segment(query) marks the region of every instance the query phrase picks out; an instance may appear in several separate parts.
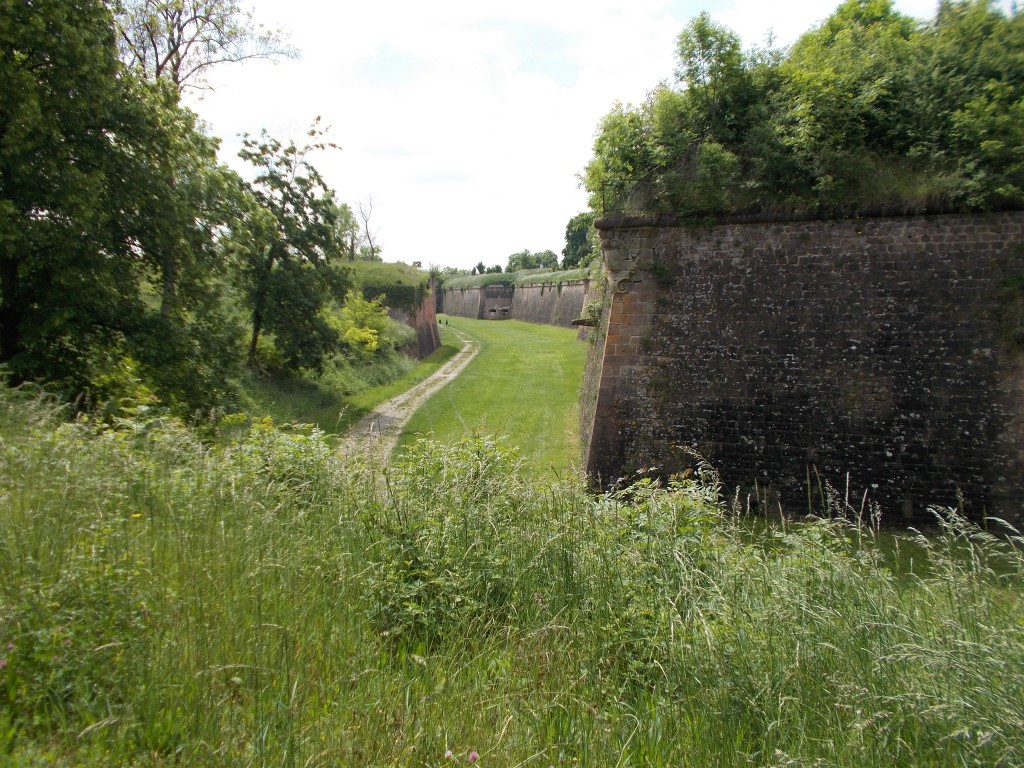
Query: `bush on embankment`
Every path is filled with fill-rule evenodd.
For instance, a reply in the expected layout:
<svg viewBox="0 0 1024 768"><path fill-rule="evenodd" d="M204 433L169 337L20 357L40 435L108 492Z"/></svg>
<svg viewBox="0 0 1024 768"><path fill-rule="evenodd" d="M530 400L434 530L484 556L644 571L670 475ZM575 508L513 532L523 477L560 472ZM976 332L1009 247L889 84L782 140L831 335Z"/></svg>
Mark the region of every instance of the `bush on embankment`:
<svg viewBox="0 0 1024 768"><path fill-rule="evenodd" d="M421 442L386 473L340 460L316 434L223 425L225 447L207 447L176 421L129 420L112 429L62 421L44 400L5 390L0 399L0 754L11 765L457 765L476 752L480 765L1019 765L1024 759L1024 557L1008 542L995 540L949 513L943 533L924 543L928 569L916 575L894 570L865 527L825 520L758 535L722 506L712 471L662 487L642 479L624 490L594 497L571 483L534 487L520 480L517 457L492 440L476 436L450 446Z"/></svg>

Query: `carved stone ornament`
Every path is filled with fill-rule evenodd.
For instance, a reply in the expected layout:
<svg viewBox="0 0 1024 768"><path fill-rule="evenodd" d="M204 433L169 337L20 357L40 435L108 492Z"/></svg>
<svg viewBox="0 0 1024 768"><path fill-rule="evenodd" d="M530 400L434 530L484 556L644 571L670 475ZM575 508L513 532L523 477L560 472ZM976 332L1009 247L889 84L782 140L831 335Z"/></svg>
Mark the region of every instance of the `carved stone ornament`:
<svg viewBox="0 0 1024 768"><path fill-rule="evenodd" d="M650 228L612 231L602 235L601 244L602 255L615 292L626 293L631 282L639 282L643 272L649 271L655 265L655 253L656 231Z"/></svg>

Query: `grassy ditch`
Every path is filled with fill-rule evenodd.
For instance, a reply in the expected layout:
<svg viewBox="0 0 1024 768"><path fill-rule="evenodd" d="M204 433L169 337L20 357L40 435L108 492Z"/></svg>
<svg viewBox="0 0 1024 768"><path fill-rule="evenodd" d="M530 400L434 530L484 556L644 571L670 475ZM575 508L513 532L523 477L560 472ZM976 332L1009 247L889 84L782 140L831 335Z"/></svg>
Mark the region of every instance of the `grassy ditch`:
<svg viewBox="0 0 1024 768"><path fill-rule="evenodd" d="M347 371L331 370L317 378L282 377L249 375L242 383L241 411L254 418L270 417L277 424L310 424L330 437L341 434L377 405L403 392L429 377L461 349L461 343L449 332L442 329L442 346L428 357L417 362L397 353L383 360L351 365Z"/></svg>
<svg viewBox="0 0 1024 768"><path fill-rule="evenodd" d="M414 444L379 483L379 468L343 462L320 437L265 426L239 427L227 445L209 447L173 420L122 422L117 430L60 422L46 402L3 390L0 397L0 762L6 765L281 766L548 766L1014 766L1024 762L1024 557L1014 543L995 539L947 511L940 535L920 543L929 563L922 575L893 575L869 530L837 519L756 535L720 503L717 480L709 467L664 489L642 479L620 492L595 497L571 482L525 483L517 455L487 437Z"/></svg>
<svg viewBox="0 0 1024 768"><path fill-rule="evenodd" d="M449 325L472 336L481 345L479 354L460 376L430 399L412 418L399 442L399 451L412 445L419 436L430 435L440 441L455 442L472 433L500 435L518 448L528 468L539 475L568 472L578 467L580 454L578 431L578 397L587 347L577 340L575 330L515 321L482 321L448 316Z"/></svg>

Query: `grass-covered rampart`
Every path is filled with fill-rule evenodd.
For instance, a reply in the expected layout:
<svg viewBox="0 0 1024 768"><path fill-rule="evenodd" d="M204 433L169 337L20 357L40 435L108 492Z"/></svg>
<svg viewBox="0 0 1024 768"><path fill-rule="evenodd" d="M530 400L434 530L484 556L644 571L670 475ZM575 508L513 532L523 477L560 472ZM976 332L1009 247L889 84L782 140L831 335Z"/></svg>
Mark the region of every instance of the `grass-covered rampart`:
<svg viewBox="0 0 1024 768"><path fill-rule="evenodd" d="M382 303L389 308L400 309L414 314L429 293L430 287L430 277L428 273L416 267L400 263L389 263L359 260L348 263L348 267L352 270L354 282L366 299L371 300L382 296Z"/></svg>
<svg viewBox="0 0 1024 768"><path fill-rule="evenodd" d="M589 268L583 268L564 270L553 270L542 268L538 269L522 270L511 273L487 273L479 275L463 275L446 277L444 283L444 289L461 289L496 285L515 286L532 285L544 283L565 283L587 279L591 276Z"/></svg>
<svg viewBox="0 0 1024 768"><path fill-rule="evenodd" d="M378 482L378 468L343 463L317 434L225 426L223 446L210 448L174 421L125 421L114 430L64 422L48 402L2 389L0 405L0 761L6 765L431 766L480 765L811 766L1020 765L1024 760L1024 559L1013 541L997 540L950 515L940 536L920 542L927 561L916 576L881 551L867 526L824 520L759 535L721 504L711 470L662 488L641 480L623 491L594 496L570 481L530 485L502 443L476 436L451 445L419 442Z"/></svg>

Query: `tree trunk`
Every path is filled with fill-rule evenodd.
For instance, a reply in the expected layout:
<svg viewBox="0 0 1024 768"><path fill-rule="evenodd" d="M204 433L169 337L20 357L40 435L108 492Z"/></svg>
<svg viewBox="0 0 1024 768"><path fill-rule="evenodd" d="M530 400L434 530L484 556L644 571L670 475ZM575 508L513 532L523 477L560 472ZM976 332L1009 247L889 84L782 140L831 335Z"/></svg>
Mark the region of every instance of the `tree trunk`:
<svg viewBox="0 0 1024 768"><path fill-rule="evenodd" d="M0 363L7 363L22 351L21 346L22 342L20 330L21 314L18 309L19 290L18 271L18 260L11 258L0 258Z"/></svg>
<svg viewBox="0 0 1024 768"><path fill-rule="evenodd" d="M176 301L176 259L173 252L167 252L162 259L162 286L160 312L161 317L166 318L170 316Z"/></svg>
<svg viewBox="0 0 1024 768"><path fill-rule="evenodd" d="M258 338L262 328L263 320L263 312L262 307L253 310L252 319L252 330L251 339L248 352L247 362L250 368L255 367L256 362Z"/></svg>
<svg viewBox="0 0 1024 768"><path fill-rule="evenodd" d="M258 277L257 290L253 298L252 327L252 332L247 361L250 367L255 367L258 338L263 326L267 293L268 279L276 261L276 257L272 252L271 246L267 246L264 252L265 262L262 274Z"/></svg>

